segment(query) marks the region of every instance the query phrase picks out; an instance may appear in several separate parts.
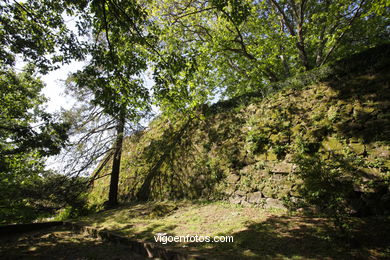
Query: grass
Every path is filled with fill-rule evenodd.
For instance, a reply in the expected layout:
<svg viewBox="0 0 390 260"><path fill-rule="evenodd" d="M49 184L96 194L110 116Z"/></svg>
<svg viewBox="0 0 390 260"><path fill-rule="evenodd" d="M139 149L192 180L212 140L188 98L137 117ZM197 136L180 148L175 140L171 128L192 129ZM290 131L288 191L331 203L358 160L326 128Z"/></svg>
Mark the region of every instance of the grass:
<svg viewBox="0 0 390 260"><path fill-rule="evenodd" d="M281 214L284 212L279 210L268 211L258 208L247 208L237 205L224 202L208 202L198 201L196 202L184 201L178 202L152 202L141 204L130 204L117 209L104 211L79 220L82 224L87 224L99 229L110 229L119 231L131 237L148 240L153 240L154 233L165 232L174 235L205 235L214 236L223 233L230 233L240 231L245 225L245 223L251 220L263 221L271 214Z"/></svg>
<svg viewBox="0 0 390 260"><path fill-rule="evenodd" d="M353 234L354 240L349 240L340 235L330 220L323 218L306 217L301 215L293 215L281 210L250 207L245 207L224 202L204 202L178 201L174 202L150 202L142 204L132 204L124 205L116 209L104 211L75 221L99 229L106 229L117 232L132 238L154 242L154 236L158 233L164 233L174 236L196 235L201 236L233 236L235 242L231 243L168 243L168 245L204 254L209 258L222 259L385 259L390 256L390 242L388 238L390 231L390 218L353 219L357 227Z"/></svg>

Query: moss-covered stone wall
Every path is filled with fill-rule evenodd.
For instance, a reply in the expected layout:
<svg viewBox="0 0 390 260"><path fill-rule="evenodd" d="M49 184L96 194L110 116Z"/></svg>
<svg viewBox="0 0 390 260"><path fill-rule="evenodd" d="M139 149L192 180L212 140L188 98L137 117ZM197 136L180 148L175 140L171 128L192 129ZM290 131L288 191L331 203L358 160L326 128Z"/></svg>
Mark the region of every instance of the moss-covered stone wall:
<svg viewBox="0 0 390 260"><path fill-rule="evenodd" d="M150 189L150 199L178 199L185 198L226 199L233 203L256 204L266 207L283 207L297 201L314 187L313 180L307 177L308 172L323 172L319 179L332 176L342 183L352 201L363 201L352 210L357 210L371 200L376 200L382 209L389 202L390 136L390 59L382 56L384 52L390 54L390 46L383 46L367 52L297 77L270 87L274 89L265 96L251 94L203 108L194 115L177 115L174 119L158 118L151 123L148 130L128 138L124 147L120 181L120 197L122 201L135 200L146 176L162 157L164 162L158 168L158 173L153 177ZM96 180L90 196L90 203L101 204L107 197L109 176ZM108 166L100 175L109 172Z"/></svg>

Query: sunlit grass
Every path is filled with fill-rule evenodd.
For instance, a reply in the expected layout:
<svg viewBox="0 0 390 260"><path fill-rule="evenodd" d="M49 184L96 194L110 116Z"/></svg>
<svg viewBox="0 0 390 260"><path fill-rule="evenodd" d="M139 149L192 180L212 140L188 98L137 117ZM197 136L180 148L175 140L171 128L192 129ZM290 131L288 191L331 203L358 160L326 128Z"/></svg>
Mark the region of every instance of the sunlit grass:
<svg viewBox="0 0 390 260"><path fill-rule="evenodd" d="M221 259L349 259L376 256L381 257L390 255L385 249L388 244L383 238L390 232L387 225L382 224L390 220L358 220L361 230L356 230L357 237L361 236L360 240L370 242L360 247L352 246L349 242L339 238L331 220L323 218L306 217L302 215L293 215L286 211L278 209L265 209L257 207L246 207L225 202L179 201L173 202L165 201L123 205L117 209L100 212L93 215L76 220L77 222L100 229L115 231L130 238L145 240L154 242L154 236L158 233L165 233L172 236L234 236L234 243L168 243L168 245L205 254L209 257Z"/></svg>

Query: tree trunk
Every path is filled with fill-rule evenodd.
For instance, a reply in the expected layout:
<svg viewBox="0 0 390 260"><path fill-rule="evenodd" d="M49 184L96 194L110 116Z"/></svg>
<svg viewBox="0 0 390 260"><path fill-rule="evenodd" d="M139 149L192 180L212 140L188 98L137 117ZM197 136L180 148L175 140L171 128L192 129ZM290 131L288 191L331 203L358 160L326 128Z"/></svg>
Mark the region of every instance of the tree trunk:
<svg viewBox="0 0 390 260"><path fill-rule="evenodd" d="M108 203L107 207L113 207L117 206L118 202L118 187L120 170L120 166L122 151L122 147L124 135L124 131L125 119L122 115L118 122L117 129L117 135L115 143L115 148L113 160L111 176L110 181L110 186Z"/></svg>
<svg viewBox="0 0 390 260"><path fill-rule="evenodd" d="M297 9L297 35L298 39L297 46L302 64L305 68L306 70L310 70L311 68L308 56L306 50L305 46L305 42L303 30L304 19L305 11L304 12L305 8L306 1L302 0L300 3L299 8L299 12Z"/></svg>
<svg viewBox="0 0 390 260"><path fill-rule="evenodd" d="M304 67L306 71L310 70L311 68L308 58L305 48L304 42L303 38L302 33L299 33L298 39L300 40L296 43L296 45L298 50L301 63Z"/></svg>

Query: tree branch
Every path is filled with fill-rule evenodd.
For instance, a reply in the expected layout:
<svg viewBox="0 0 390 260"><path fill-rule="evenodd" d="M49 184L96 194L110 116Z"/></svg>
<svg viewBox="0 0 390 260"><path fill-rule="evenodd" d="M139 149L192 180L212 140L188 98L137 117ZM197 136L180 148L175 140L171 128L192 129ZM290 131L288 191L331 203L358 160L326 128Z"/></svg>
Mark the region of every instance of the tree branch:
<svg viewBox="0 0 390 260"><path fill-rule="evenodd" d="M363 4L364 4L365 0L362 0L359 5L354 15L349 21L348 25L347 25L345 30L342 33L336 40L334 44L329 51L325 57L322 61L320 65L321 66L325 64L333 52L338 46L341 40L345 35L347 32L349 28L353 23L361 14L362 13L359 13L362 8Z"/></svg>

